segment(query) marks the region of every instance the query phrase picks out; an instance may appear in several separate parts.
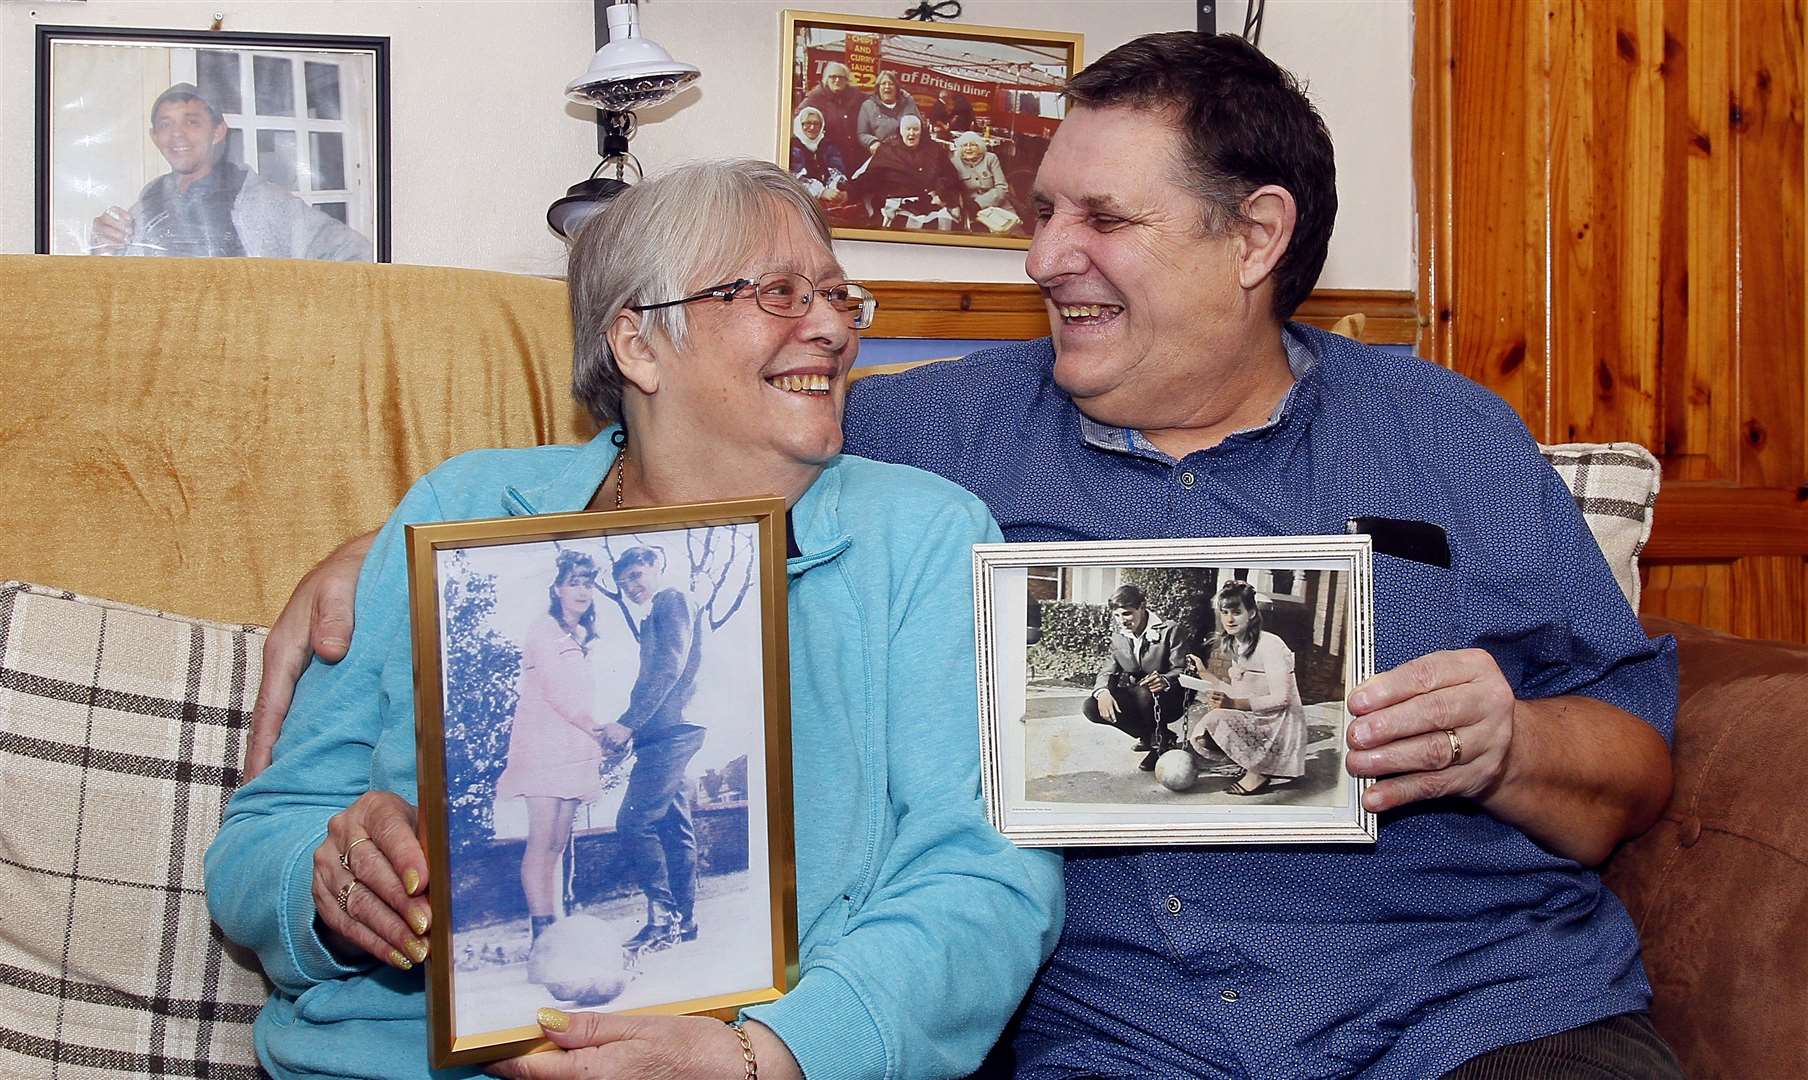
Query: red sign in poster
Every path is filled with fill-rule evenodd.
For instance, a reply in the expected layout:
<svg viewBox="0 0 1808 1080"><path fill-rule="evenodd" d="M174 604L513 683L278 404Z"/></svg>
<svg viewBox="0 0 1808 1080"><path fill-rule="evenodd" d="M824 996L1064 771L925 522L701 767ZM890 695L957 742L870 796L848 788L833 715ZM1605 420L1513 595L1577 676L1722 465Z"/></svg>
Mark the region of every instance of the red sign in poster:
<svg viewBox="0 0 1808 1080"><path fill-rule="evenodd" d="M877 35L859 34L850 33L845 37L847 62L851 72L851 84L862 89L872 90L880 64L880 43Z"/></svg>

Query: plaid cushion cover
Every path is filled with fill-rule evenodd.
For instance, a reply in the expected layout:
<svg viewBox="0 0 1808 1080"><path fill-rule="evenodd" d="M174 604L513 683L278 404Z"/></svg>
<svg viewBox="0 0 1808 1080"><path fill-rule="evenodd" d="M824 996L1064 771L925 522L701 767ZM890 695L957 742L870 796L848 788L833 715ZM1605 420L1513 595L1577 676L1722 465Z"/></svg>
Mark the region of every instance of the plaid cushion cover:
<svg viewBox="0 0 1808 1080"><path fill-rule="evenodd" d="M17 582L0 582L0 1074L8 1078L141 1076L259 1078L250 1027L268 992L254 958L224 943L212 925L204 901L202 859L240 774L245 731L261 670L262 629L195 621Z"/></svg>
<svg viewBox="0 0 1808 1080"><path fill-rule="evenodd" d="M1541 450L1570 490L1630 605L1637 611L1640 593L1638 557L1650 537L1661 472L1658 460L1644 447L1633 442L1577 443L1541 446Z"/></svg>

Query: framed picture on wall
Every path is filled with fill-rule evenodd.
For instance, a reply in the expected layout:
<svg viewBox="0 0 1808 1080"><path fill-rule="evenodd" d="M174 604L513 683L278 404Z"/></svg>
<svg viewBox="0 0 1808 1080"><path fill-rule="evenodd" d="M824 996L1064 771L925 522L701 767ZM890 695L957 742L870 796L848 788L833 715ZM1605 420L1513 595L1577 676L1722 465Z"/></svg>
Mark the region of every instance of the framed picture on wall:
<svg viewBox="0 0 1808 1080"><path fill-rule="evenodd" d="M389 76L388 38L43 26L37 32L35 113L36 247L37 253L209 257L237 256L379 262L390 258Z"/></svg>
<svg viewBox="0 0 1808 1080"><path fill-rule="evenodd" d="M680 506L408 526L420 817L431 874L428 985L429 1059L436 1068L518 1055L540 1045L539 1007L732 1017L740 1007L778 998L798 964L786 628L784 500L765 498Z"/></svg>
<svg viewBox="0 0 1808 1080"><path fill-rule="evenodd" d="M1051 136L1065 112L1061 88L1082 63L1080 34L785 11L783 17L780 79L781 99L778 161L814 192L839 238L1026 248L1030 238L1029 189Z"/></svg>
<svg viewBox="0 0 1808 1080"><path fill-rule="evenodd" d="M990 819L1006 837L1023 846L1374 842L1378 823L1359 801L1370 781L1351 778L1344 766L1350 688L1373 673L1371 546L1367 535L978 545L974 547L983 795Z"/></svg>

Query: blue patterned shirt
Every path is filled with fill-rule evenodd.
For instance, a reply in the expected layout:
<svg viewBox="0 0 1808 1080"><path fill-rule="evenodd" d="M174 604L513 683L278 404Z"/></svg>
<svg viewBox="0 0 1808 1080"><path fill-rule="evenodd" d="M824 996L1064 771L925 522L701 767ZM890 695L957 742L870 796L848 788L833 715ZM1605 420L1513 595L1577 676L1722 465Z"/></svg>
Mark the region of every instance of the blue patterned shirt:
<svg viewBox="0 0 1808 1080"><path fill-rule="evenodd" d="M1463 800L1441 800L1383 814L1378 844L1371 847L1070 849L1066 865L1067 919L1060 947L1033 987L1014 1045L1019 1077L1436 1077L1482 1052L1649 1006L1649 991L1631 918L1596 875ZM1440 367L1290 323L1290 359L1297 379L1269 422L1175 461L1132 433L1091 423L1052 382L1053 349L1044 338L857 384L849 400L847 452L934 470L981 495L1011 541L1341 533L1354 515L1425 521L1447 530L1453 564L1447 569L1377 554L1374 569L1377 666L1381 671L1431 651L1478 646L1490 652L1521 699L1581 693L1623 707L1671 739L1677 690L1673 640L1646 638L1566 490L1512 410L1494 394Z"/></svg>

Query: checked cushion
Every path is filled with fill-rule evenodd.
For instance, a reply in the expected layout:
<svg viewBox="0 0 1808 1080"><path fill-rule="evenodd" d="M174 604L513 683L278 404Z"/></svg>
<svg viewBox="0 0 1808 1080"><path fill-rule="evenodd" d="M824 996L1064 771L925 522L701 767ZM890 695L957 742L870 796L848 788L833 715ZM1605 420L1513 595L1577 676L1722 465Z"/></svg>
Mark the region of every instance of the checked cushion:
<svg viewBox="0 0 1808 1080"><path fill-rule="evenodd" d="M1539 446L1542 453L1569 488L1586 523L1633 610L1638 610L1641 583L1638 570L1638 557L1650 537L1661 476L1660 464L1650 451L1635 442L1575 443Z"/></svg>
<svg viewBox="0 0 1808 1080"><path fill-rule="evenodd" d="M245 1080L263 1076L252 1048L251 1025L268 991L252 957L224 943L211 923L204 898L202 859L238 777L249 716L261 669L262 629L186 619L17 582L0 582L0 1077L214 1077Z"/></svg>

